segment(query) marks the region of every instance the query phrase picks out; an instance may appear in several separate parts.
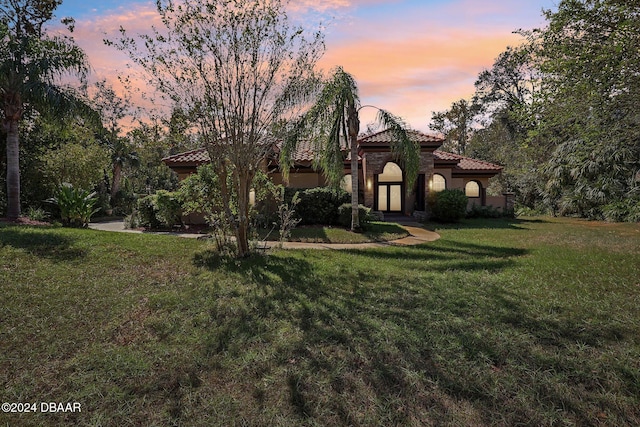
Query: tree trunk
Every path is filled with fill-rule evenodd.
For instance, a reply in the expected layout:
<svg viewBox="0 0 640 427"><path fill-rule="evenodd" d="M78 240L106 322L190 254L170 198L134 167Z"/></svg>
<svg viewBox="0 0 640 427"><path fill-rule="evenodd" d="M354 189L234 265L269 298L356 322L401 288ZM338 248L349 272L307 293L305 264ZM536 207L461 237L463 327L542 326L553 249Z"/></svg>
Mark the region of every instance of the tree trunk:
<svg viewBox="0 0 640 427"><path fill-rule="evenodd" d="M359 216L359 202L358 198L359 192L358 185L359 181L358 160L358 150L357 143L360 121L359 123L358 112L353 102L349 102L348 109L348 135L350 147L351 165L351 186L352 190L351 195L352 214L351 231L356 232L361 231Z"/></svg>
<svg viewBox="0 0 640 427"><path fill-rule="evenodd" d="M16 219L21 215L20 196L20 180L19 157L19 131L18 120L7 118L5 122L5 126L7 133L7 139L6 143L7 153L7 202L8 206L7 211L7 215L9 219Z"/></svg>
<svg viewBox="0 0 640 427"><path fill-rule="evenodd" d="M250 251L248 239L249 229L249 198L250 186L252 179L251 177L241 173L238 178L238 225L236 229L237 250L237 254L240 259L249 255Z"/></svg>
<svg viewBox="0 0 640 427"><path fill-rule="evenodd" d="M113 167L113 175L110 195L111 197L111 202L112 204L120 188L121 179L122 171L122 165L116 162Z"/></svg>

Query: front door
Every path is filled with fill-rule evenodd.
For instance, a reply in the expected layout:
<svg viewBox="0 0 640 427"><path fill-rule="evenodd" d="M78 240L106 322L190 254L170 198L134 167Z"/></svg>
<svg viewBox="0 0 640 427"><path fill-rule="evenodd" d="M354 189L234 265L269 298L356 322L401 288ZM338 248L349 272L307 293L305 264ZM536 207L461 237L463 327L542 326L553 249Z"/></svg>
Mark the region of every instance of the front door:
<svg viewBox="0 0 640 427"><path fill-rule="evenodd" d="M401 168L396 164L392 162L388 162L385 166L382 174L377 175L377 210L384 212L403 212L403 193L404 187L403 182L404 180Z"/></svg>
<svg viewBox="0 0 640 427"><path fill-rule="evenodd" d="M379 183L378 188L378 210L385 212L402 212L402 183Z"/></svg>

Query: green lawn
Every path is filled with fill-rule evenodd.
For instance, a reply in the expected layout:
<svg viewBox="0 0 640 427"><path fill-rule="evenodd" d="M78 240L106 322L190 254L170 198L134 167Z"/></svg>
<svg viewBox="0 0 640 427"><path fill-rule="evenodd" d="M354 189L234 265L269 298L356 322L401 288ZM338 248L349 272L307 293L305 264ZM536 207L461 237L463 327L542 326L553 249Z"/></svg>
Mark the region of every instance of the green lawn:
<svg viewBox="0 0 640 427"><path fill-rule="evenodd" d="M319 243L345 243L349 244L371 242L383 242L395 240L406 237L410 234L398 224L381 222L373 222L368 225L366 230L361 233L355 233L341 227L323 226L300 226L291 230L291 235L288 241L298 242ZM278 240L278 229L271 231L262 229L259 233L259 239Z"/></svg>
<svg viewBox="0 0 640 427"><path fill-rule="evenodd" d="M0 393L2 402L80 402L82 413L34 414L0 413L0 426L78 425L83 426L202 426L449 425L453 426L574 425L638 426L640 417L640 226L540 218L508 221L471 221L455 226L435 226L443 238L422 246L343 251L278 251L239 262L217 258L209 242L165 236L0 225Z"/></svg>

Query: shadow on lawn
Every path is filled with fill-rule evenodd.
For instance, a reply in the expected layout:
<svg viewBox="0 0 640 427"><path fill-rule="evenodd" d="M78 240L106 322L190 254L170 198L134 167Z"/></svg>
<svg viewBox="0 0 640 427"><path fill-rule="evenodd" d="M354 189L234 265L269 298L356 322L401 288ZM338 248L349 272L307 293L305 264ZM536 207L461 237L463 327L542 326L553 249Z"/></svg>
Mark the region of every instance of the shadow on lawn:
<svg viewBox="0 0 640 427"><path fill-rule="evenodd" d="M416 269L436 272L440 271L475 271L479 270L498 271L515 264L514 259L528 254L527 250L519 248L479 245L470 243L450 242L441 240L436 243L430 243L425 245L411 246L400 248L396 251L391 251L387 249L373 249L349 250L345 252L366 257L371 257L377 259L388 260L413 261L417 263L411 267Z"/></svg>
<svg viewBox="0 0 640 427"><path fill-rule="evenodd" d="M0 247L7 246L24 250L38 257L49 259L58 262L63 262L81 258L86 256L86 250L73 247L76 239L48 230L36 230L26 227L4 226L0 228Z"/></svg>
<svg viewBox="0 0 640 427"><path fill-rule="evenodd" d="M429 230L434 231L445 229L503 229L526 230L526 226L529 224L533 224L548 223L548 221L537 218L526 219L526 218L478 218L474 219L465 219L458 223L451 223L429 222L424 225L425 228Z"/></svg>
<svg viewBox="0 0 640 427"><path fill-rule="evenodd" d="M290 406L301 418L317 418L323 422L358 425L363 422L353 400L374 398L374 404L362 409L367 417L387 425L402 424L410 421L412 410L426 410L425 403L416 399L416 394L424 393L406 375L407 371L415 372L432 380L446 383L454 399L462 396L465 385L454 376L440 370L428 331L434 329L420 314L432 311L453 310L449 307L467 301L440 301L453 296L436 292L425 292L425 287L416 287L412 284L397 283L392 286L357 268L350 270L348 265L336 265L333 269L322 262L330 263L334 254L309 251L304 259L281 254L274 256L257 256L241 261L223 261L213 252L200 253L194 261L196 265L210 269L221 269L251 282L251 288L243 293L221 298L210 309L212 320L216 327L209 337L206 351L210 354L229 354L233 358L239 358L250 344L271 335L272 322L285 322L301 334L283 346L275 358L250 367L259 376L285 375L284 384L289 388ZM467 253L476 250L476 256L511 256L497 249L472 246L440 252L440 258L449 263L461 252ZM358 264L376 262L375 257L393 258L391 251L354 251L350 254L361 259ZM424 249L416 251L416 259L422 259L430 253ZM229 304L241 302L230 313ZM394 254L403 259L408 251ZM326 419L328 412L339 418Z"/></svg>
<svg viewBox="0 0 640 427"><path fill-rule="evenodd" d="M571 302L555 302L559 316L549 312L548 302L535 300L524 290L505 288L485 274L468 281L470 273L477 270L501 271L527 252L521 249L446 242L442 244L394 249L347 251L343 258L330 251L284 252L237 261L221 262L213 253L202 253L194 261L197 266L236 275L244 288L219 296L210 308L212 325L205 352L240 364L248 349L268 355L240 368L244 390L254 388L250 404L267 407L269 390L261 387L264 378L287 391L289 408L277 408L277 413L292 411L302 419L325 425L401 425L414 424L491 425L499 418L501 425L543 425L566 421L586 425L592 423L591 413L597 408L616 417L616 400L606 401L607 382L626 390L627 397L634 396L633 375L625 374L623 361L619 367L610 366L606 357L597 357L599 348L613 345L629 333L613 324L586 327L580 316L572 312ZM409 262L407 278L384 278L376 274L377 268L394 261ZM640 413L629 405L624 409L630 418L616 418L623 421L636 420ZM621 379L611 380L612 371ZM424 259L433 261L422 268Z"/></svg>

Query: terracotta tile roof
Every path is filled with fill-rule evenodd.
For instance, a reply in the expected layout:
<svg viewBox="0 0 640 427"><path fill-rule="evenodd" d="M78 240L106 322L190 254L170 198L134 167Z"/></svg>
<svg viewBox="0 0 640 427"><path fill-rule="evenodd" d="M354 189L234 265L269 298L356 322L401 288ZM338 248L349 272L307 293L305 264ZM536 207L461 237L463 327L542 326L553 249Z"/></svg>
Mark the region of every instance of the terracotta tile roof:
<svg viewBox="0 0 640 427"><path fill-rule="evenodd" d="M207 150L204 148L197 149L181 153L163 158L162 161L169 166L173 166L196 167L209 162L210 160ZM307 141L302 141L298 146L292 157L295 163L305 163L312 162L314 158L314 154L312 144ZM275 144L274 151L276 155L279 153L281 144L280 142ZM346 160L350 160L350 156L348 153Z"/></svg>
<svg viewBox="0 0 640 427"><path fill-rule="evenodd" d="M368 145L371 144L377 144L386 145L392 143L395 139L391 130L386 130L359 138L359 143ZM435 135L429 135L416 130L408 130L411 139L423 145L435 145L440 146L444 141L444 139Z"/></svg>
<svg viewBox="0 0 640 427"><path fill-rule="evenodd" d="M435 164L454 166L454 170L461 172L492 172L497 173L501 171L503 167L484 161L478 160L463 156L438 150L433 150ZM205 147L162 158L162 161L169 166L181 167L196 167L209 162L209 156ZM293 156L294 162L300 164L312 162L314 158L312 143L305 141L299 144ZM379 144L383 145L391 142L392 133L389 131L383 131L360 139L360 143L371 144ZM439 137L425 134L418 131L409 131L422 144L430 144L439 145L444 141ZM274 147L274 154L278 154L281 143L276 143ZM346 161L350 161L350 155L347 155Z"/></svg>
<svg viewBox="0 0 640 427"><path fill-rule="evenodd" d="M462 171L493 171L497 172L503 169L501 166L484 161L475 159L451 153L438 150L435 150L433 154L435 162L441 161L443 163L456 164L455 168Z"/></svg>
<svg viewBox="0 0 640 427"><path fill-rule="evenodd" d="M199 148L197 149L188 151L163 158L162 161L169 166L173 165L178 166L199 166L209 162L210 158L205 148Z"/></svg>

